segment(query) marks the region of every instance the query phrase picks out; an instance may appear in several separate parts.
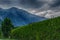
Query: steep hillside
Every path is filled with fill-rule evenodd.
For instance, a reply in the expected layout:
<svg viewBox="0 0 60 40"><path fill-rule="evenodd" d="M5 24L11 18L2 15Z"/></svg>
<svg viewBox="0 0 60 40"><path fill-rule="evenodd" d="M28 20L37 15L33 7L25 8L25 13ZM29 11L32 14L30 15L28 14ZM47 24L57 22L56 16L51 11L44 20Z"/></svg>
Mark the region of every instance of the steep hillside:
<svg viewBox="0 0 60 40"><path fill-rule="evenodd" d="M25 26L12 30L11 35L13 36L11 37L16 39L23 40L60 40L60 17L56 17L58 18L55 18L47 20L40 22L35 23L27 25L28 26Z"/></svg>

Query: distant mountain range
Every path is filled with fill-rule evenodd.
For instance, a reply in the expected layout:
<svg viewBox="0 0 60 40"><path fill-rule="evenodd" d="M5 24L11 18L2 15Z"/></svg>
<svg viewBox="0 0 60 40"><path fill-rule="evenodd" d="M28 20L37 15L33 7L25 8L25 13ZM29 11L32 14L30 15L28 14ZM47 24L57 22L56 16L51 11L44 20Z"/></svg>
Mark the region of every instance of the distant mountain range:
<svg viewBox="0 0 60 40"><path fill-rule="evenodd" d="M9 18L10 18L14 26L20 26L24 25L35 22L41 21L46 19L46 18L38 16L35 15L27 12L27 11L13 7L12 8L6 9L4 9L0 8L0 22L4 20L4 18L8 17Z"/></svg>

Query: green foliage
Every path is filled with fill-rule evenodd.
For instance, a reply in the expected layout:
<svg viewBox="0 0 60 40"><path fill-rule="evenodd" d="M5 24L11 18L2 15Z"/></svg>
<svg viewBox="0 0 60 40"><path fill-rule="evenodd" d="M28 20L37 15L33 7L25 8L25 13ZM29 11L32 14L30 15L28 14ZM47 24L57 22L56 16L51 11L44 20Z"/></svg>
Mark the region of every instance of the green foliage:
<svg viewBox="0 0 60 40"><path fill-rule="evenodd" d="M10 32L14 27L12 24L10 19L6 18L5 18L1 25L2 25L1 29L2 29L3 36L7 38L8 37L10 36Z"/></svg>
<svg viewBox="0 0 60 40"><path fill-rule="evenodd" d="M25 26L12 30L11 35L13 36L11 37L16 39L23 40L60 40L60 17L56 18L55 18L47 20L40 22L35 23L27 25L28 26Z"/></svg>
<svg viewBox="0 0 60 40"><path fill-rule="evenodd" d="M1 30L0 32L0 39L1 37Z"/></svg>

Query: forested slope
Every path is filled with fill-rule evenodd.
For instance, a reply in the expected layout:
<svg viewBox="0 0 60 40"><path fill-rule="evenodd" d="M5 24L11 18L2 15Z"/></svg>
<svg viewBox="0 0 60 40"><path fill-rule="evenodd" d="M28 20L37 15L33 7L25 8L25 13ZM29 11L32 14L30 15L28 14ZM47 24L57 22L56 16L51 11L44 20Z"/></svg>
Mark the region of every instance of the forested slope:
<svg viewBox="0 0 60 40"><path fill-rule="evenodd" d="M11 35L13 36L11 37L16 39L23 40L60 40L60 17L55 18L51 19L50 19L43 21L35 23L30 24L26 26L20 27L16 29L12 30Z"/></svg>

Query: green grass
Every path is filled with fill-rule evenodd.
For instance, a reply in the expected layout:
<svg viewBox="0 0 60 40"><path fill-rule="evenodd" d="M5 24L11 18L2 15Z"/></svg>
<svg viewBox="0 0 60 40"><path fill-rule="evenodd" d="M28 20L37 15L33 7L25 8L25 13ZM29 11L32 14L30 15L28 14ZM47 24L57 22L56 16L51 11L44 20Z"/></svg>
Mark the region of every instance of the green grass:
<svg viewBox="0 0 60 40"><path fill-rule="evenodd" d="M60 17L55 18L51 19L50 19L40 22L30 24L26 26L20 27L16 29L12 30L11 34L12 36L12 38L22 40L60 40Z"/></svg>
<svg viewBox="0 0 60 40"><path fill-rule="evenodd" d="M16 40L14 39L0 39L1 40Z"/></svg>

